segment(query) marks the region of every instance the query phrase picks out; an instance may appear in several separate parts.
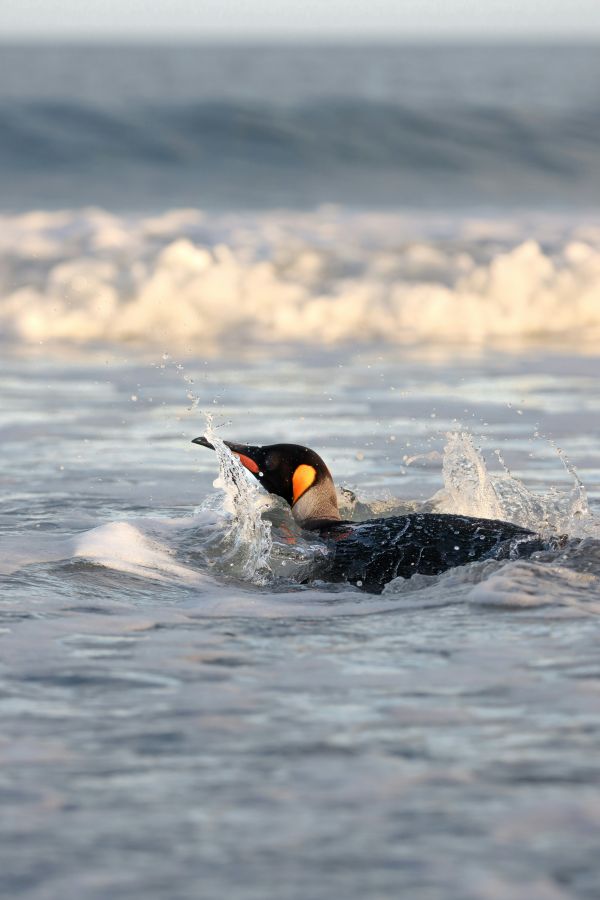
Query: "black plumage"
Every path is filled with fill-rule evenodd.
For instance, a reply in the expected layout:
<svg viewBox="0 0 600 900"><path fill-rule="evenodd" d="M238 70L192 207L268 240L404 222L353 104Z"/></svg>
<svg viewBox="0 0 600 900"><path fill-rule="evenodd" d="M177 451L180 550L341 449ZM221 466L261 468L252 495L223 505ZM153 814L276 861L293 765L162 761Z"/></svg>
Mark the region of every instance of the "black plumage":
<svg viewBox="0 0 600 900"><path fill-rule="evenodd" d="M397 577L408 578L415 574L436 575L451 568L479 560L517 558L529 555L545 546L540 537L527 529L506 522L458 515L415 513L409 515L375 519L360 523L344 522L330 524L318 530L321 538L326 541L329 550L326 578L333 581L347 581L369 592L380 593L388 582Z"/></svg>

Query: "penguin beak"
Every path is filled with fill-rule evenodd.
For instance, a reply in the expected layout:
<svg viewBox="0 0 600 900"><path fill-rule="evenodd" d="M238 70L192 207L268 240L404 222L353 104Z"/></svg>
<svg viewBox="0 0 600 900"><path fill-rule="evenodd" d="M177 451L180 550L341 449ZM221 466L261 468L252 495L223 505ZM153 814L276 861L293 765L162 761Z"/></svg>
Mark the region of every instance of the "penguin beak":
<svg viewBox="0 0 600 900"><path fill-rule="evenodd" d="M192 443L200 445L208 448L214 450L214 446L203 436L192 439Z"/></svg>
<svg viewBox="0 0 600 900"><path fill-rule="evenodd" d="M260 470L260 466L254 457L260 452L260 448L247 445L233 443L228 441L223 442L240 461L244 467L257 476ZM192 443L214 450L214 446L203 436L192 439Z"/></svg>

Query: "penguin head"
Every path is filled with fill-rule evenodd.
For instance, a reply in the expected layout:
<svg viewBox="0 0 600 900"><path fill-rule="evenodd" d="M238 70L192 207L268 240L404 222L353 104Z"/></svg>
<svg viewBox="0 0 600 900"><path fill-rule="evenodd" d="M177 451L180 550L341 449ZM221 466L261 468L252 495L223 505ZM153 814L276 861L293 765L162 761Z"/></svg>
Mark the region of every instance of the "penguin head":
<svg viewBox="0 0 600 900"><path fill-rule="evenodd" d="M254 476L267 491L283 498L291 506L294 517L302 527L311 527L311 522L336 520L340 519L335 488L332 477L325 463L316 452L304 446L292 444L280 444L257 446L224 441L225 445ZM194 438L193 443L213 449L213 445L204 437Z"/></svg>

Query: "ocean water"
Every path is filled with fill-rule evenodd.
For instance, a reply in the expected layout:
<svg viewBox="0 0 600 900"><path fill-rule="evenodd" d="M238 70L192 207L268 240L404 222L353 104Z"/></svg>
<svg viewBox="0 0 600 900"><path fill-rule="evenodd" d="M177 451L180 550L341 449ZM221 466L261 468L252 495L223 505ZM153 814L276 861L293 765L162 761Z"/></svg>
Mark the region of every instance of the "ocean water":
<svg viewBox="0 0 600 900"><path fill-rule="evenodd" d="M554 900L597 897L600 757L600 390L600 208L597 195L598 54L595 48L2 48L0 52L0 437L5 461L0 474L0 795L0 884L6 897L149 898L417 898L425 900ZM356 519L418 509L504 518L570 541L527 560L477 563L436 576L394 581L380 597L310 578L318 570L319 542L294 530L289 511L245 477L218 439L263 443L292 441L315 447L333 471L343 515ZM217 455L190 443L206 431L219 447Z"/></svg>
<svg viewBox="0 0 600 900"><path fill-rule="evenodd" d="M600 61L596 44L573 46L237 46L144 47L0 46L0 194L4 208L22 209L93 205L142 210L170 207L231 208L311 207L325 203L395 207L402 204L433 209L488 205L505 208L597 208L600 197L600 165L598 161Z"/></svg>

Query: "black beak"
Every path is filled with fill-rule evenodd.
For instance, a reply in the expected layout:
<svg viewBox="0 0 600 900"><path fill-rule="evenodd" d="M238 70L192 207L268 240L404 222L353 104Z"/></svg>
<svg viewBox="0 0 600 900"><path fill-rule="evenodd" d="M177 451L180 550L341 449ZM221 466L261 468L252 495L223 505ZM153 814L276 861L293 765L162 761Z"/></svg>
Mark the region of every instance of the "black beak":
<svg viewBox="0 0 600 900"><path fill-rule="evenodd" d="M227 441L222 441L233 453L246 453L251 450L256 450L259 448L253 448L248 445ZM214 450L214 445L209 442L205 436L201 436L192 440L192 443Z"/></svg>
<svg viewBox="0 0 600 900"><path fill-rule="evenodd" d="M208 448L214 450L214 446L203 436L192 439L192 443L200 445Z"/></svg>
<svg viewBox="0 0 600 900"><path fill-rule="evenodd" d="M261 471L262 448L228 441L222 442L230 449L233 454L237 456L241 463L246 468L256 476L261 478L261 483L266 483L262 481L263 475ZM209 442L206 437L202 436L192 440L192 443L214 450L214 445Z"/></svg>
<svg viewBox="0 0 600 900"><path fill-rule="evenodd" d="M252 460L261 453L262 448L250 445L237 443L229 441L222 441L234 454L241 455L248 457ZM209 442L206 437L202 436L192 440L192 443L214 450L214 445Z"/></svg>

